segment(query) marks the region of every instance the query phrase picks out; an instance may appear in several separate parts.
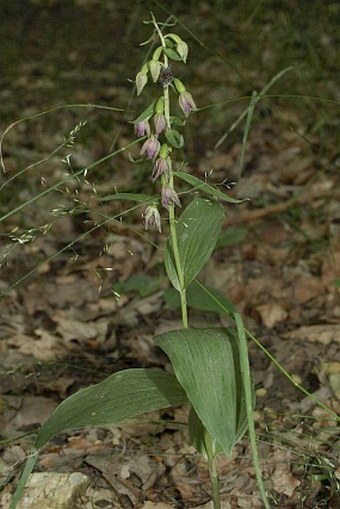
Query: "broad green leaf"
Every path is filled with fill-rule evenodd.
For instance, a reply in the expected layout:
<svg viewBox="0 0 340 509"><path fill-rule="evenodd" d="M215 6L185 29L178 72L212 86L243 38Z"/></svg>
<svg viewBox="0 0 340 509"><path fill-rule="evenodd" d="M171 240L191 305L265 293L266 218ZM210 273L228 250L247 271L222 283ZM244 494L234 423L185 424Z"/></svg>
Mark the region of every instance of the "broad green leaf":
<svg viewBox="0 0 340 509"><path fill-rule="evenodd" d="M156 101L153 101L135 120L132 122L135 124L143 121L150 117L154 112Z"/></svg>
<svg viewBox="0 0 340 509"><path fill-rule="evenodd" d="M171 59L175 61L181 61L182 59L183 58L179 56L177 52L170 48L165 48L164 51L167 56Z"/></svg>
<svg viewBox="0 0 340 509"><path fill-rule="evenodd" d="M233 329L184 329L177 331L172 331L156 337L155 341L168 355L178 380L184 389L190 402L199 418L211 437L219 444L225 454L229 456L234 445L243 435L247 427L245 397L240 365L240 359L237 334Z"/></svg>
<svg viewBox="0 0 340 509"><path fill-rule="evenodd" d="M36 439L35 446L38 450L53 436L66 429L93 426L116 425L129 418L151 411L185 403L187 399L185 393L173 374L156 369L143 369L139 368L120 371L110 376L101 382L79 391L65 400L59 405L39 431Z"/></svg>
<svg viewBox="0 0 340 509"><path fill-rule="evenodd" d="M169 129L165 131L165 136L168 143L175 148L179 148L183 147L184 143L184 139L182 134L180 134L177 130L173 129Z"/></svg>
<svg viewBox="0 0 340 509"><path fill-rule="evenodd" d="M189 184L193 187L220 200L235 204L241 203L247 200L245 199L240 200L233 198L222 192L214 186L208 184L204 182L200 179L190 174L179 171L174 171L173 174Z"/></svg>
<svg viewBox="0 0 340 509"><path fill-rule="evenodd" d="M183 212L180 217L176 225L177 238L181 268L184 276L184 288L186 288L202 269L209 259L215 247L217 240L224 218L224 209L218 202L200 198L194 198ZM173 255L173 253L170 237L167 242L164 257L164 261L167 274L171 282L176 289L180 291L180 285Z"/></svg>
<svg viewBox="0 0 340 509"><path fill-rule="evenodd" d="M104 201L123 200L136 202L141 203L150 203L154 201L158 201L158 197L154 197L150 195L139 193L131 193L121 192L113 194L100 198L100 201Z"/></svg>
<svg viewBox="0 0 340 509"><path fill-rule="evenodd" d="M248 231L247 229L243 228L230 228L222 232L219 236L216 246L216 248L217 248L234 245L239 243L243 241L247 235Z"/></svg>
<svg viewBox="0 0 340 509"><path fill-rule="evenodd" d="M203 311L219 313L225 313L225 310L230 313L234 313L235 309L232 303L227 299L224 296L220 291L212 287L198 283L195 280L188 286L186 295L187 299L187 305L192 308ZM179 292L173 288L169 288L165 290L164 295L165 303L174 308L179 308L181 304Z"/></svg>

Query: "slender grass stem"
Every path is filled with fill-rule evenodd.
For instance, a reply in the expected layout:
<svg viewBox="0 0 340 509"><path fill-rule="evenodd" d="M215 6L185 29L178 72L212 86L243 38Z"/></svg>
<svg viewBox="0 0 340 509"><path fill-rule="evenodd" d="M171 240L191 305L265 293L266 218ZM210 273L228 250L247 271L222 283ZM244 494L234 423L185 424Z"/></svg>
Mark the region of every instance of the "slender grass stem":
<svg viewBox="0 0 340 509"><path fill-rule="evenodd" d="M238 333L240 353L240 359L246 404L246 408L248 428L249 437L250 441L257 484L265 509L270 509L270 505L266 493L263 481L257 444L256 434L253 417L253 407L252 386L249 363L247 343L244 326L241 317L237 312L233 314L236 324Z"/></svg>

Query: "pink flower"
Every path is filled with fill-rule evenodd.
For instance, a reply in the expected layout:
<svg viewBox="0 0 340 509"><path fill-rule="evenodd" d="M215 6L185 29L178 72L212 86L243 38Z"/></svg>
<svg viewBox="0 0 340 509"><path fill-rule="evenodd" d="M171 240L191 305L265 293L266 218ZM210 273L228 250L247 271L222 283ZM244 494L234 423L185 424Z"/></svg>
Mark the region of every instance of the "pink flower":
<svg viewBox="0 0 340 509"><path fill-rule="evenodd" d="M138 138L142 137L146 134L148 136L150 136L150 125L148 120L147 119L140 122L136 123L135 124L135 133Z"/></svg>
<svg viewBox="0 0 340 509"><path fill-rule="evenodd" d="M145 230L149 230L149 227L153 228L157 228L160 233L161 233L161 221L160 214L156 206L148 206L145 211L144 214L144 222Z"/></svg>
<svg viewBox="0 0 340 509"><path fill-rule="evenodd" d="M158 158L160 159L157 159L154 165L152 175L152 180L154 183L156 179L161 175L167 172L169 169L168 161L167 160L163 158Z"/></svg>
<svg viewBox="0 0 340 509"><path fill-rule="evenodd" d="M179 94L179 104L185 116L188 117L191 112L197 110L197 107L192 96L189 92L185 91Z"/></svg>
<svg viewBox="0 0 340 509"><path fill-rule="evenodd" d="M152 135L152 136L147 139L144 143L140 152L141 156L142 155L146 152L149 159L153 159L154 160L157 156L159 152L161 147L160 143L156 137Z"/></svg>
<svg viewBox="0 0 340 509"><path fill-rule="evenodd" d="M154 126L156 135L158 135L165 131L167 127L167 124L165 116L161 113L156 113L153 118Z"/></svg>
<svg viewBox="0 0 340 509"><path fill-rule="evenodd" d="M167 209L168 210L171 204L175 204L181 208L181 204L177 194L174 190L174 189L168 186L163 186L162 189L162 194L161 199L163 207Z"/></svg>

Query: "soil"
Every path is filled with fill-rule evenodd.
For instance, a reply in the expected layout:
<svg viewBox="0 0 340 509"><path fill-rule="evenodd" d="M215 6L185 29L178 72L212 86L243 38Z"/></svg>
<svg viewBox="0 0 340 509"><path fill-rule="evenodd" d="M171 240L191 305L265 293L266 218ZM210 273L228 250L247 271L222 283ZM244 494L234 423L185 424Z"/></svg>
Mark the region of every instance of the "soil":
<svg viewBox="0 0 340 509"><path fill-rule="evenodd" d="M152 9L158 19L166 19L168 7L157 2L28 1L23 8L21 1L3 2L0 103L3 171L0 180L1 247L0 252L0 485L3 508L8 506L24 460L30 452L37 429L64 398L121 370L137 367L169 369L169 361L152 340L155 335L180 327L180 313L165 300L168 284L162 264L162 249L168 235L164 217L162 233L143 230L142 208L119 201L100 202L100 198L121 191L151 193L150 164L133 164L141 148L135 145L107 158L135 139L131 123L152 99L153 88L136 99L131 82L142 65L148 47L138 45L150 36L151 25L142 23ZM237 205L225 204L226 216L219 245L198 280L221 291L241 313L255 340L249 340L249 353L256 396L255 420L264 481L274 507L319 509L340 507L339 427L340 389L340 237L338 116L339 92L336 81L337 2L327 2L321 13L313 1L305 18L292 0L282 7L271 1L264 9L217 2L174 3L171 13L179 19L176 29L190 45L189 65L172 69L187 84L200 110L189 117L185 130L184 170L239 199L249 199ZM186 427L188 408L180 407L156 412L114 427L76 429L58 434L42 449L35 472L86 474L88 482L80 495L73 500L69 508L211 508L211 490L207 465L190 444ZM236 446L231 458L219 457L221 499L226 509L263 507L256 484L247 435ZM282 75L257 105L250 127L243 161L244 115L253 89L260 91L289 65L297 67ZM191 308L191 326L233 326L229 317Z"/></svg>

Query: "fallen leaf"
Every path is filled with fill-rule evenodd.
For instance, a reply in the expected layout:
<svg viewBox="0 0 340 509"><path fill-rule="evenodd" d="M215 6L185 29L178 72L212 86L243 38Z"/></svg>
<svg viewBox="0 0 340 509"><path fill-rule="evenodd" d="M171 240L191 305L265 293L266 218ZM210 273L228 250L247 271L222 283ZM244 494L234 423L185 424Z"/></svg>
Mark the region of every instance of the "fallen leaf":
<svg viewBox="0 0 340 509"><path fill-rule="evenodd" d="M271 476L271 480L273 484L273 489L278 493L288 495L286 496L291 497L298 486L302 483L291 474L290 469L292 462L291 452L282 450L277 450L275 455L275 459L277 462L274 472Z"/></svg>
<svg viewBox="0 0 340 509"><path fill-rule="evenodd" d="M326 325L321 325L303 326L299 328L282 335L285 339L289 339L304 340L309 341L313 343L318 342L327 345L333 342L340 343L340 325L336 325L324 324Z"/></svg>
<svg viewBox="0 0 340 509"><path fill-rule="evenodd" d="M287 313L285 309L281 305L274 303L265 304L261 305L255 307L255 310L259 313L262 323L268 328L272 328L278 323L286 319L287 317Z"/></svg>

